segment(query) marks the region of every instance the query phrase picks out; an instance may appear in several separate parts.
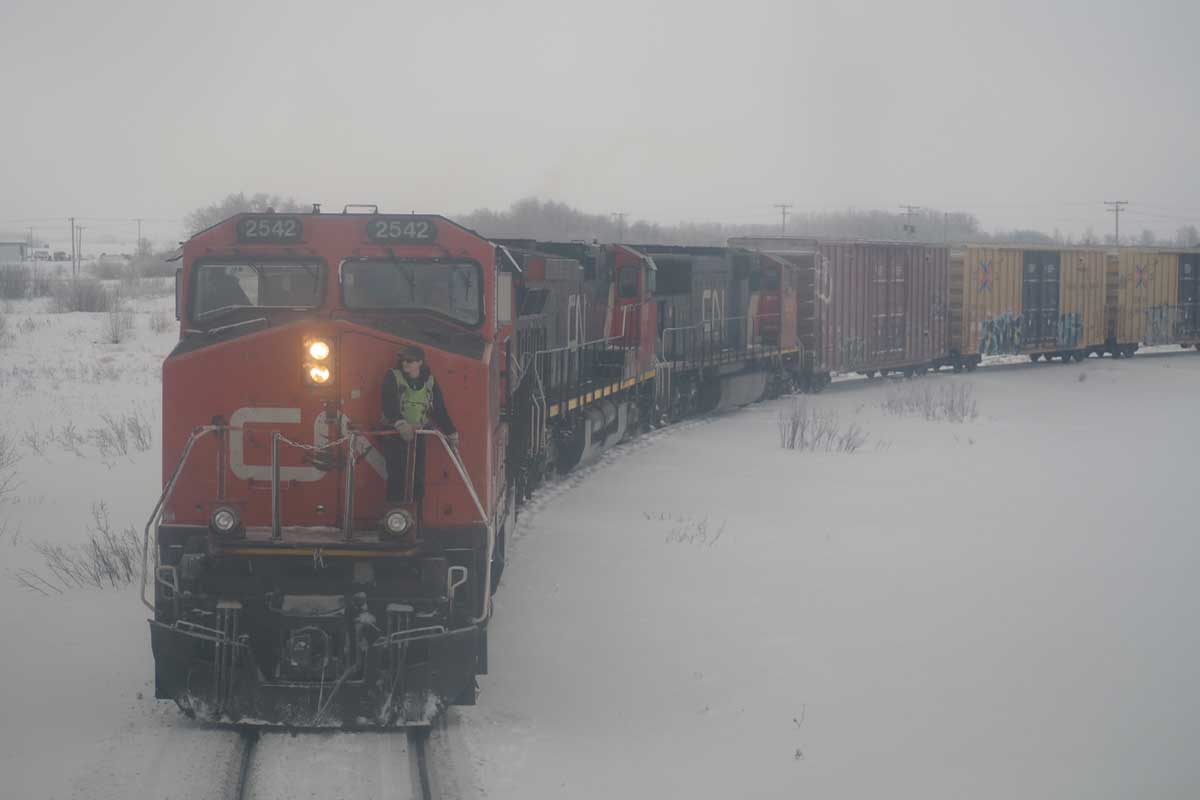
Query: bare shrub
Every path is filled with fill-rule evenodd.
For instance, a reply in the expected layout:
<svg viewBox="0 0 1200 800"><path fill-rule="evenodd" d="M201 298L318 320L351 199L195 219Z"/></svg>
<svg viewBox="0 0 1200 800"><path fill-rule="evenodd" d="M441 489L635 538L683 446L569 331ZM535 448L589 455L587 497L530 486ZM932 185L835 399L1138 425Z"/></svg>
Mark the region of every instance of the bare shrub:
<svg viewBox="0 0 1200 800"><path fill-rule="evenodd" d="M5 430L0 430L0 502L18 487L16 468L21 459L17 446L16 438Z"/></svg>
<svg viewBox="0 0 1200 800"><path fill-rule="evenodd" d="M38 327L37 321L32 317L26 317L16 326L19 331L26 334L34 332Z"/></svg>
<svg viewBox="0 0 1200 800"><path fill-rule="evenodd" d="M0 298L11 300L18 300L26 298L29 294L32 275L32 271L29 267L21 265L6 265L0 267Z"/></svg>
<svg viewBox="0 0 1200 800"><path fill-rule="evenodd" d="M130 526L119 532L112 531L106 505L102 502L92 506L93 525L88 526L89 540L82 545L62 545L39 542L34 545L35 551L42 556L46 568L54 580L50 581L30 570L24 570L14 576L19 584L30 589L40 586L54 588L56 582L61 589L88 587L116 587L129 584L139 575L141 544L134 527Z"/></svg>
<svg viewBox="0 0 1200 800"><path fill-rule="evenodd" d="M54 278L51 272L47 268L33 269L27 295L31 297L49 297L52 293L54 282ZM62 273L62 267L59 266L57 272Z"/></svg>
<svg viewBox="0 0 1200 800"><path fill-rule="evenodd" d="M83 458L84 454L80 448L86 441L85 437L78 433L73 422L68 422L56 431L52 426L48 435L49 440L55 442L66 451Z"/></svg>
<svg viewBox="0 0 1200 800"><path fill-rule="evenodd" d="M45 447L53 440L50 436L40 431L36 425L32 425L22 432L22 442L32 451L41 456L45 457Z"/></svg>
<svg viewBox="0 0 1200 800"><path fill-rule="evenodd" d="M113 303L113 295L105 289L101 282L93 278L75 277L55 283L52 291L50 307L51 313L86 312L107 312Z"/></svg>
<svg viewBox="0 0 1200 800"><path fill-rule="evenodd" d="M164 333L174 327L174 321L169 313L162 310L158 310L153 312L149 315L148 322L149 329L155 333Z"/></svg>
<svg viewBox="0 0 1200 800"><path fill-rule="evenodd" d="M120 279L125 275L129 268L128 264L121 261L106 258L102 258L94 262L90 267L91 273L97 278L103 280L116 280Z"/></svg>
<svg viewBox="0 0 1200 800"><path fill-rule="evenodd" d="M930 421L948 421L960 423L976 418L978 414L973 385L965 383L942 384L935 389L927 384L920 386L909 383L901 386L889 386L881 403L882 410L886 413L898 416L920 416Z"/></svg>
<svg viewBox="0 0 1200 800"><path fill-rule="evenodd" d="M805 401L797 401L789 411L781 412L778 420L781 446L785 449L818 452L854 453L868 442L870 436L855 422L843 427L835 413L830 412L822 413L808 407Z"/></svg>
<svg viewBox="0 0 1200 800"><path fill-rule="evenodd" d="M105 413L101 415L102 426L89 429L88 438L97 448L103 457L110 457L116 455L128 455L131 447L138 452L145 452L152 446L153 434L149 422L136 411L117 416Z"/></svg>
<svg viewBox="0 0 1200 800"><path fill-rule="evenodd" d="M12 343L14 337L9 324L7 315L0 311L0 347L4 347Z"/></svg>
<svg viewBox="0 0 1200 800"><path fill-rule="evenodd" d="M106 341L113 344L119 344L127 339L135 328L135 319L134 312L125 306L120 296L114 296L102 324L102 333Z"/></svg>

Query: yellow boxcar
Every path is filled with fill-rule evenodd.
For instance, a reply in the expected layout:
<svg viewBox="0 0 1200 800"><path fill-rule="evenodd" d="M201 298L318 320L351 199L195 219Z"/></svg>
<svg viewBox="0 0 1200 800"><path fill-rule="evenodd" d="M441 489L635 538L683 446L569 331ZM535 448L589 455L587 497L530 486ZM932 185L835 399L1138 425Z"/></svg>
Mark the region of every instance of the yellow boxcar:
<svg viewBox="0 0 1200 800"><path fill-rule="evenodd" d="M1200 341L1200 293L1198 283L1200 276L1200 252L1128 248L1110 256L1108 275L1110 283L1108 294L1111 306L1108 318L1108 333L1121 350L1130 353L1139 345L1181 344L1192 345Z"/></svg>
<svg viewBox="0 0 1200 800"><path fill-rule="evenodd" d="M977 362L982 355L1025 354L1082 358L1091 352L1103 350L1106 339L1105 294L1105 252L1097 249L1069 249L971 245L952 253L950 335L950 346L960 359Z"/></svg>

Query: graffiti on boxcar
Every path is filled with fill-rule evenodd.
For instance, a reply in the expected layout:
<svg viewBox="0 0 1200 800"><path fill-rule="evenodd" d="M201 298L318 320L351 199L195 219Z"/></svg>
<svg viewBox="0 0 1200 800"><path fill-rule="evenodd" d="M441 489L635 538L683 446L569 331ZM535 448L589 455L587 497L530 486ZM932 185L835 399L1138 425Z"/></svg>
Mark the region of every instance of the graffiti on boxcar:
<svg viewBox="0 0 1200 800"><path fill-rule="evenodd" d="M1083 334L1083 326L1081 315L1076 312L1070 312L1060 315L1057 340L1059 345L1067 347L1076 347L1080 344Z"/></svg>
<svg viewBox="0 0 1200 800"><path fill-rule="evenodd" d="M980 259L979 264L980 272L978 289L979 293L991 291L991 272L992 264L991 260L984 260Z"/></svg>
<svg viewBox="0 0 1200 800"><path fill-rule="evenodd" d="M935 290L930 307L930 316L932 321L940 321L947 318L947 304L943 294L940 290Z"/></svg>
<svg viewBox="0 0 1200 800"><path fill-rule="evenodd" d="M1006 312L997 316L984 320L980 323L981 335L979 352L984 355L994 355L1014 353L1019 351L1021 343L1021 315Z"/></svg>
<svg viewBox="0 0 1200 800"><path fill-rule="evenodd" d="M1135 265L1135 288L1145 288L1145 284L1148 277L1147 272L1147 265Z"/></svg>
<svg viewBox="0 0 1200 800"><path fill-rule="evenodd" d="M1177 341L1176 330L1178 316L1176 307L1172 306L1163 305L1159 306L1153 306L1146 309L1146 325L1144 343L1151 344L1173 343Z"/></svg>
<svg viewBox="0 0 1200 800"><path fill-rule="evenodd" d="M817 299L822 303L827 304L831 301L832 295L832 272L830 268L830 262L828 256L821 256L816 269L815 282L815 294Z"/></svg>
<svg viewBox="0 0 1200 800"><path fill-rule="evenodd" d="M846 368L855 368L866 363L866 345L864 337L851 337L844 337L840 339L840 355L842 365Z"/></svg>

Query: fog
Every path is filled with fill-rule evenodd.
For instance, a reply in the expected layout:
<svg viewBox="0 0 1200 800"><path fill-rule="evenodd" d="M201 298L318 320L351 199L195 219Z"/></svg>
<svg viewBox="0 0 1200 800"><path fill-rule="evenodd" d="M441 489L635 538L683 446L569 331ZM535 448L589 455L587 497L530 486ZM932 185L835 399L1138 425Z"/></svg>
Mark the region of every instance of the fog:
<svg viewBox="0 0 1200 800"><path fill-rule="evenodd" d="M744 224L779 220L775 203L792 203L797 213L850 208L896 210L900 204L976 213L984 227L1111 231L1103 200L1130 200L1121 233L1151 229L1165 236L1200 219L1197 103L1199 5L1183 2L962 3L754 2L708 8L692 2L567 4L558 2L422 3L38 3L9 0L0 7L5 44L0 83L8 107L0 131L0 229L19 230L74 215L108 221L144 217L157 237L182 234L186 214L231 192L271 192L334 208L352 201L451 214L507 206L523 196L554 198L597 215L618 212L664 225L693 220Z"/></svg>

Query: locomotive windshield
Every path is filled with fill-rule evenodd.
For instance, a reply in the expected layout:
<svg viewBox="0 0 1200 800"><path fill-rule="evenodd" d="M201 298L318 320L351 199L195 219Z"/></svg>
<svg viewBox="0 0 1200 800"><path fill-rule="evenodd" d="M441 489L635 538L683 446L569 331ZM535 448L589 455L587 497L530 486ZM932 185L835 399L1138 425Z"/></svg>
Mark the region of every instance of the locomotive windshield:
<svg viewBox="0 0 1200 800"><path fill-rule="evenodd" d="M227 311L242 308L311 308L320 305L324 278L324 265L318 261L306 262L294 260L284 261L225 261L218 263L200 263L194 269L192 318L197 320L217 316Z"/></svg>
<svg viewBox="0 0 1200 800"><path fill-rule="evenodd" d="M476 264L411 260L364 259L344 262L342 270L343 301L346 308L368 310L403 310L430 311L471 326L481 324L483 316L481 270Z"/></svg>

